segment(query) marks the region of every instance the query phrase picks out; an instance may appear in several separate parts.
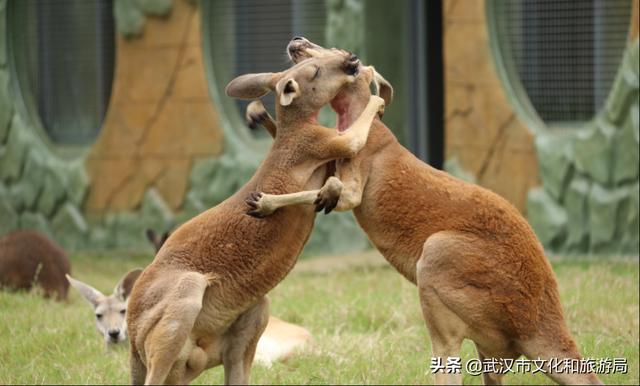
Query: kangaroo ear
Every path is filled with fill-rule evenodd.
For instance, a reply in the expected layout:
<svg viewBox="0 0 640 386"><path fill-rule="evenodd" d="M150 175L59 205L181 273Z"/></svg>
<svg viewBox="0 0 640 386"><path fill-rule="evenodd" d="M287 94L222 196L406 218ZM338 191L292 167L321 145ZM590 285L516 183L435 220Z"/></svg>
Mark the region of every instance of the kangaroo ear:
<svg viewBox="0 0 640 386"><path fill-rule="evenodd" d="M157 236L156 232L152 229L146 229L146 236L149 241L153 244L155 245L157 240Z"/></svg>
<svg viewBox="0 0 640 386"><path fill-rule="evenodd" d="M254 99L262 97L270 91L273 90L279 74L275 73L260 73L256 74L247 74L239 76L234 79L226 86L225 91L228 96L241 99Z"/></svg>
<svg viewBox="0 0 640 386"><path fill-rule="evenodd" d="M131 291L136 281L142 272L143 270L138 268L131 271L124 275L120 282L116 286L114 289L114 295L123 301L127 299L131 293Z"/></svg>
<svg viewBox="0 0 640 386"><path fill-rule="evenodd" d="M292 78L283 79L278 82L275 87L280 105L285 106L290 105L293 101L299 94L299 86L297 82Z"/></svg>
<svg viewBox="0 0 640 386"><path fill-rule="evenodd" d="M384 99L385 103L385 106L389 106L393 99L393 88L389 82L380 74L374 69L374 77L373 81L376 88L376 94Z"/></svg>
<svg viewBox="0 0 640 386"><path fill-rule="evenodd" d="M94 288L78 280L74 279L67 274L65 276L71 285L88 301L95 307L97 306L100 299L105 297L102 293Z"/></svg>
<svg viewBox="0 0 640 386"><path fill-rule="evenodd" d="M165 231L160 239L160 240L159 244L157 248L159 250L164 244L169 237L170 235L171 234L167 231L166 233Z"/></svg>
<svg viewBox="0 0 640 386"><path fill-rule="evenodd" d="M157 252L158 252L168 238L169 236L169 232L166 232L161 235L157 234L154 230L150 229L146 229L146 235L149 241L154 245L156 253Z"/></svg>

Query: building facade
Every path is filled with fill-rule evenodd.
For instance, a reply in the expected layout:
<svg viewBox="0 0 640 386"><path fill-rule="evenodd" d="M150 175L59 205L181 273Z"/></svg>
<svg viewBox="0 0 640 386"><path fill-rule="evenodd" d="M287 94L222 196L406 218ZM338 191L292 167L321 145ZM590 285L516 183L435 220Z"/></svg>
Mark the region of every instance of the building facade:
<svg viewBox="0 0 640 386"><path fill-rule="evenodd" d="M251 176L271 143L264 133L247 130L241 115L246 104L227 98L222 91L229 80L240 73L279 70L288 67L283 49L291 36L302 35L322 44L350 49L377 68L396 88L395 102L386 108L385 121L407 147L427 162L498 192L526 214L546 247L557 252L638 253L638 0L590 1L467 1L299 0L237 1L141 0L0 0L0 234L19 228L34 228L49 234L69 248L134 248L144 245L144 228L169 229L227 198ZM368 242L349 213L319 216L307 252L338 253L368 248ZM320 118L331 125L331 112L323 112Z"/></svg>

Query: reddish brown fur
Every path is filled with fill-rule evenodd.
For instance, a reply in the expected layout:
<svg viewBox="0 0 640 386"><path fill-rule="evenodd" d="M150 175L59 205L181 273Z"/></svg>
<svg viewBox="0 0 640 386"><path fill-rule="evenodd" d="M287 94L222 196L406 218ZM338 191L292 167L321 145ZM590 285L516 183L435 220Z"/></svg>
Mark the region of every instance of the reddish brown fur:
<svg viewBox="0 0 640 386"><path fill-rule="evenodd" d="M309 331L303 327L298 325L286 322L274 316L269 316L267 325L257 345L255 356L255 360L269 366L276 361L284 361L291 357L295 352L299 350L312 341L312 337ZM159 234L151 229L147 229L146 233L147 237L154 247L157 253L169 236L169 232ZM126 297L128 297L133 284L138 277L140 272L130 272L123 281ZM271 136L275 137L275 131L273 131ZM327 174L333 174L334 170L332 170Z"/></svg>
<svg viewBox="0 0 640 386"><path fill-rule="evenodd" d="M359 224L383 256L404 276L419 287L422 308L432 337L434 356L459 356L459 345L465 337L476 343L480 357L516 358L523 354L531 358L581 358L565 323L554 273L534 232L515 207L496 194L479 186L459 180L422 162L402 146L384 123L375 119L366 146L357 156L337 162L337 175L344 185L337 210L352 210ZM370 95L369 85L357 80L342 93L350 105L349 114L357 117ZM288 50L294 60L332 55L337 49L328 50L307 41L293 40ZM560 383L600 383L595 374L552 374L551 378ZM436 375L436 382L460 382L461 378ZM501 374L487 374L484 383L500 383Z"/></svg>
<svg viewBox="0 0 640 386"><path fill-rule="evenodd" d="M278 98L283 105L277 104L279 132L267 157L248 183L228 199L185 223L172 234L136 282L129 303L127 317L131 346L132 381L151 383L187 383L205 369L223 363L225 368L225 383L247 382L251 364L258 338L266 326L268 314L265 296L292 268L313 227L314 213L311 207L286 208L268 219L260 220L246 215L246 200L250 193L264 190L281 194L297 191L309 186L319 186L324 178L323 164L330 160L354 155L364 144L370 125L370 118L364 130L351 131L342 136L315 123L313 118L322 105L327 104L352 77L345 74L345 57L317 61L323 68L322 84L304 93L305 85L314 76L314 67L304 63L282 74L262 74L240 77L230 83L226 91L231 95L263 95L269 88L278 90ZM303 92L292 101L289 89L299 87ZM353 147L352 138L361 139L358 149ZM299 82L289 87L284 87L292 78ZM370 116L378 109L376 101Z"/></svg>
<svg viewBox="0 0 640 386"><path fill-rule="evenodd" d="M56 243L40 233L29 230L19 230L0 237L0 287L5 287L16 290L30 290L35 281L42 289L45 297L49 297L55 295L57 300L66 300L69 284L64 275L70 273L70 262L64 251Z"/></svg>

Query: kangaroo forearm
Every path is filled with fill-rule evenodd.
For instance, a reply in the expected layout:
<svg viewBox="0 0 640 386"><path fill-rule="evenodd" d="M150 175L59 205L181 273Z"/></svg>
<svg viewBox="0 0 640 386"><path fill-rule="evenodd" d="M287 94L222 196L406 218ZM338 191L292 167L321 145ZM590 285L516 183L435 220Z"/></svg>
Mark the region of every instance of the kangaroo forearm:
<svg viewBox="0 0 640 386"><path fill-rule="evenodd" d="M335 209L337 211L346 211L351 210L359 206L362 200L364 185L361 170L362 161L359 157L349 159L343 159L336 162L336 173L342 184L342 188L339 200Z"/></svg>
<svg viewBox="0 0 640 386"><path fill-rule="evenodd" d="M302 205L306 204L310 205L314 203L314 202L317 197L320 190L310 190L308 191L304 191L293 193L279 195L269 194L263 194L262 198L264 205L272 210L276 210L282 207L293 205Z"/></svg>
<svg viewBox="0 0 640 386"><path fill-rule="evenodd" d="M324 153L331 156L331 158L350 158L355 157L360 150L365 146L372 123L381 107L384 106L384 101L380 98L376 96L371 96L370 100L365 108L358 118L341 134L331 139L328 145L328 149L323 149Z"/></svg>
<svg viewBox="0 0 640 386"><path fill-rule="evenodd" d="M267 115L263 121L261 122L263 126L269 133L273 138L275 138L277 131L277 127L275 122L271 116L267 113Z"/></svg>
<svg viewBox="0 0 640 386"><path fill-rule="evenodd" d="M364 110L361 114L346 131L343 137L349 144L352 150L357 153L363 148L366 143L371 126L379 110L381 105L378 100L371 96L371 98Z"/></svg>
<svg viewBox="0 0 640 386"><path fill-rule="evenodd" d="M351 183L352 184L345 183L337 205L334 210L341 212L344 211L348 211L353 209L360 205L362 197L362 191L359 187L359 184Z"/></svg>

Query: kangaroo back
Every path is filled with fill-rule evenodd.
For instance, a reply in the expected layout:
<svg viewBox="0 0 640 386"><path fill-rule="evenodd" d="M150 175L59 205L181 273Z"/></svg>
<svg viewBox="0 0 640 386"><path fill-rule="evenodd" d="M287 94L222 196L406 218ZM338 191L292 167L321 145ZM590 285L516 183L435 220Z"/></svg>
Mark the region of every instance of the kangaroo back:
<svg viewBox="0 0 640 386"><path fill-rule="evenodd" d="M16 290L28 290L32 288L33 284L37 284L43 291L45 297L56 295L57 300L63 300L67 298L69 284L64 275L70 273L71 264L63 249L53 241L42 234L31 230L17 230L0 238L0 286Z"/></svg>

